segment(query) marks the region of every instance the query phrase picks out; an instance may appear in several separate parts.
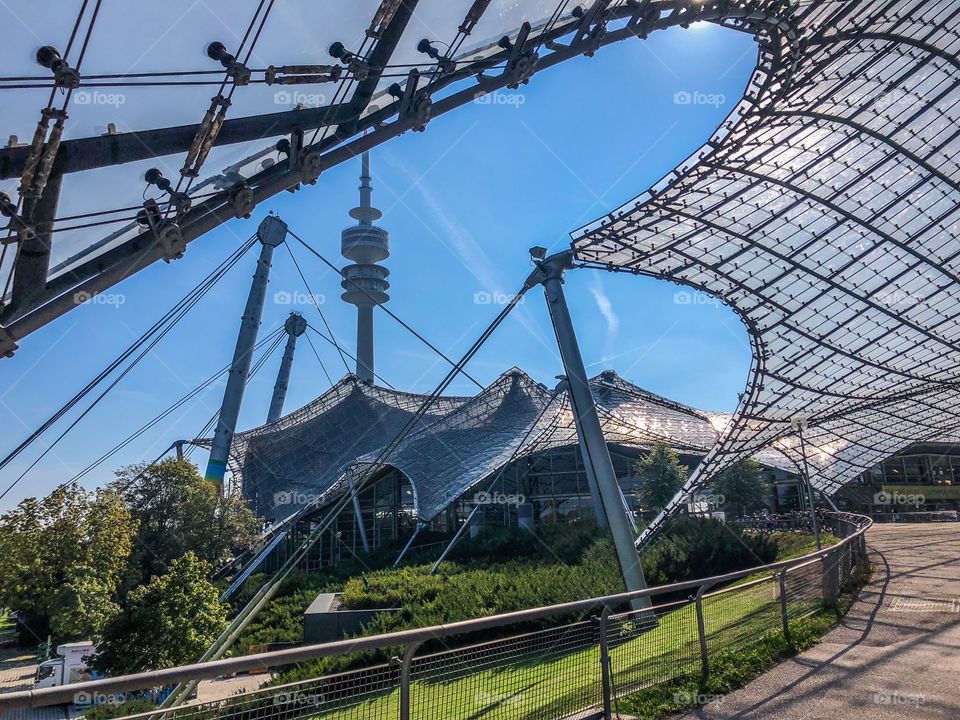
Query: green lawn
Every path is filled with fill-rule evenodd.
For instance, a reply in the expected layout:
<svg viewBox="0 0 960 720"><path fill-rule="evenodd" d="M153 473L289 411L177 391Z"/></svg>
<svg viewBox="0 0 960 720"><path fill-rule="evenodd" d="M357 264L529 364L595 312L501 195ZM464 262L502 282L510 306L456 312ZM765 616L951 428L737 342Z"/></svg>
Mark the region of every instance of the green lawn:
<svg viewBox="0 0 960 720"><path fill-rule="evenodd" d="M484 720L528 720L559 716L595 705L600 701L600 655L595 628L586 622L527 635L526 640L504 647L503 642L450 653L433 660L415 662L411 687L411 717ZM610 656L615 686L619 696L684 676L693 678L700 673L700 656L694 605L686 601L664 607L656 628L643 631L627 618L611 617ZM709 655L720 655L748 647L782 628L777 582L767 581L705 598L703 605ZM392 719L398 717L399 692L393 679L390 691L373 692L361 702L328 698L327 709L310 715L328 720ZM799 556L813 550L813 540L799 536L782 544L782 556ZM809 614L822 606L813 597L798 597L791 601L791 618ZM824 542L837 542L832 536Z"/></svg>

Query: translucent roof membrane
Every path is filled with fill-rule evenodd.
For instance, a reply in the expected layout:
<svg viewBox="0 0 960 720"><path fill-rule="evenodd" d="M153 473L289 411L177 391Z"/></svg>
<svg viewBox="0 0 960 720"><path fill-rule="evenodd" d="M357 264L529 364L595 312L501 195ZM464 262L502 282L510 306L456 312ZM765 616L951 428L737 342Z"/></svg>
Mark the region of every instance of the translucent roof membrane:
<svg viewBox="0 0 960 720"><path fill-rule="evenodd" d="M574 420L566 393L555 394L516 368L507 371L473 398L439 397L415 429L382 462L382 468L372 467L385 448L397 436L428 396L403 393L360 382L348 375L318 399L274 422L236 435L230 452L234 480L263 516L274 519L305 509L308 503L321 506L347 489L345 472L352 471L355 477L374 476L390 467L400 470L412 484L419 521L428 523L450 503L472 489L513 460L578 443ZM688 454L705 454L717 439L717 429L728 417L705 413L642 390L608 370L590 381L607 443L635 450L647 450L660 441ZM796 471L795 463L782 451L766 447L753 455L766 466Z"/></svg>
<svg viewBox="0 0 960 720"><path fill-rule="evenodd" d="M0 82L0 133L15 146L30 144L44 107L65 108L64 141L199 124L220 90L230 100L226 121L296 110L313 111L353 101L362 80L349 69L333 81L286 85L266 82L269 66L342 65L327 52L336 41L362 59L371 59L384 29L373 22L384 7L388 21L399 0L329 0L325 3L290 0L264 4L256 0L209 0L199 3L84 3L80 0L62 0L53 14L45 3L0 3L0 26L8 29L0 53L4 70ZM156 166L176 185L187 153L156 145L148 159L65 174L52 247L50 279L64 274L79 264L135 237L143 230L133 222L145 195L162 200L164 195L142 181L146 170ZM422 39L430 40L442 53L452 48L456 59L489 54L502 35L513 35L525 20L538 27L569 15L576 3L559 0L492 0L466 37L458 33L475 0L419 0L396 46L384 58L383 74L359 110L368 113L395 100L385 92L392 83L403 85L414 67L430 78L437 63L416 49ZM272 146L288 132L266 127L251 141L215 146L188 190L197 202L284 159ZM53 90L53 72L35 62L38 47L53 45L80 75L80 84L68 99L64 89ZM251 71L249 84L235 85L219 62L207 57L207 46L217 40ZM0 191L18 200L19 171L0 181ZM335 126L305 133L310 142L330 136ZM13 257L7 257L1 275L9 272Z"/></svg>
<svg viewBox="0 0 960 720"><path fill-rule="evenodd" d="M794 4L782 27L762 31L760 61L746 96L718 134L679 169L632 202L574 233L573 247L580 262L687 283L721 298L740 314L751 336L755 356L739 407L685 489L647 531L647 538L682 506L684 496L739 459L771 445L801 462L799 440L790 420L805 417L807 453L813 485L830 493L859 473L909 444L955 437L960 426L960 302L960 166L960 4L952 0L846 2L811 0Z"/></svg>

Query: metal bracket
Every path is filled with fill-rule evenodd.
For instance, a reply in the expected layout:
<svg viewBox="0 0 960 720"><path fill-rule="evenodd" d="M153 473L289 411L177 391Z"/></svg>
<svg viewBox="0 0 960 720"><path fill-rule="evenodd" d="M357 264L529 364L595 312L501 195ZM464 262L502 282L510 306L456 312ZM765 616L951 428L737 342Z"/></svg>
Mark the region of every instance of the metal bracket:
<svg viewBox="0 0 960 720"><path fill-rule="evenodd" d="M582 19L574 42L586 56L592 57L600 47L607 33L606 22L611 13L609 6L611 0L597 0L589 10L581 10L572 14Z"/></svg>
<svg viewBox="0 0 960 720"><path fill-rule="evenodd" d="M252 189L245 182L241 182L234 185L228 192L228 201L237 218L249 218L256 205Z"/></svg>
<svg viewBox="0 0 960 720"><path fill-rule="evenodd" d="M0 325L0 357L12 357L19 346L18 344L6 327Z"/></svg>
<svg viewBox="0 0 960 720"><path fill-rule="evenodd" d="M137 222L153 231L162 252L162 259L166 262L180 258L185 254L186 244L179 226L176 222L164 220L156 200L150 199L144 202L144 209L138 213Z"/></svg>
<svg viewBox="0 0 960 720"><path fill-rule="evenodd" d="M17 207L5 193L0 192L0 215L9 219L9 228L15 231L16 235L16 241L23 242L24 240L33 239L36 235L36 229L21 216L17 212ZM12 238L4 238L0 240L0 244L11 244L15 240Z"/></svg>
<svg viewBox="0 0 960 720"><path fill-rule="evenodd" d="M636 12L628 22L627 26L634 35L641 39L646 39L651 31L655 29L660 17L660 9L651 5L650 0L628 0L628 5L636 8Z"/></svg>
<svg viewBox="0 0 960 720"><path fill-rule="evenodd" d="M186 242L184 239L179 225L171 221L165 221L156 231L158 242L163 251L163 260L168 263L172 260L182 258L186 249Z"/></svg>
<svg viewBox="0 0 960 720"><path fill-rule="evenodd" d="M539 59L538 53L533 49L527 49L527 43L531 30L531 26L528 22L524 22L519 31L516 41L511 42L508 36L502 37L498 43L500 47L510 52L510 56L505 67L502 77L507 81L507 87L511 89L517 89L519 85L527 83L536 70Z"/></svg>
<svg viewBox="0 0 960 720"><path fill-rule="evenodd" d="M397 82L388 88L388 92L399 101L398 117L400 121L409 121L414 132L422 132L432 117L432 99L427 95L417 95L420 78L419 70L413 69L409 72L406 85L402 88Z"/></svg>
<svg viewBox="0 0 960 720"><path fill-rule="evenodd" d="M316 183L322 171L322 153L318 148L302 153L299 162L301 183L312 185Z"/></svg>

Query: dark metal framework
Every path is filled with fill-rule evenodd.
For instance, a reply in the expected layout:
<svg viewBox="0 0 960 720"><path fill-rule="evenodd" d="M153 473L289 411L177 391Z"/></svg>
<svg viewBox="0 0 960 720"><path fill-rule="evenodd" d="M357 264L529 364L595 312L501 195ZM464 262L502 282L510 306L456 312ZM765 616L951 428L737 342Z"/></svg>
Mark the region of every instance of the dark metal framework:
<svg viewBox="0 0 960 720"><path fill-rule="evenodd" d="M647 540L683 505L683 498L730 464L762 447L775 446L797 461L803 460L792 420L807 420L804 436L813 486L828 493L913 442L953 439L960 428L960 311L956 299L960 283L960 5L952 0L851 1L814 0L795 4L788 32L772 32L761 43L760 61L745 96L715 136L676 171L630 203L574 233L575 257L587 265L663 278L698 288L723 300L742 317L753 344L753 364L735 416L685 488L640 539Z"/></svg>
<svg viewBox="0 0 960 720"><path fill-rule="evenodd" d="M532 15L520 28L498 28L490 0L456 0L462 23L448 32L454 37L445 55L413 36L424 31L413 20L422 9L418 0L365 1L375 18L360 49L334 48L338 63L330 66L283 66L254 71L226 52L212 52L225 68L224 86L241 96L247 83L280 83L278 73L296 87L322 82L336 85L333 101L323 107L235 118L222 112L197 124L71 140L49 139L39 147L52 161L41 208L18 214L19 202L5 206L11 216L11 239L20 246L16 259L17 291L5 301L0 317L0 355L14 351L18 340L72 309L78 301L105 290L156 261L179 257L189 242L234 217L246 216L261 202L282 191L315 182L323 171L408 130L422 131L431 118L503 88L516 88L541 70L623 39L644 38L654 30L708 20L751 33L791 34L792 4L783 0L597 0L582 6L572 1L521 0L517 6ZM69 174L186 152L185 168L198 166L195 158L224 145L278 137L285 140L193 188L205 191L188 204L173 192L143 218L143 229L133 225L94 243L84 242L84 249L47 273L57 229L55 193L61 179ZM28 146L0 149L0 181L19 176L34 159ZM505 35L499 40L461 51L466 36L477 27ZM54 77L57 83L79 82L78 87L98 87L68 67ZM410 44L423 60L417 68L395 60L409 58ZM406 76L400 83L388 85L399 67Z"/></svg>
<svg viewBox="0 0 960 720"><path fill-rule="evenodd" d="M417 522L429 525L467 494L504 487L490 484L509 466L544 456L557 449L578 447L577 430L566 390L554 393L514 367L473 397L442 397L418 425L376 468L373 464L426 397L376 386L347 376L313 402L274 422L235 435L229 464L235 485L253 504L259 514L276 522L298 513L306 519L322 516L330 504L349 492L349 478L368 477L370 487L389 474L400 472L411 485ZM700 458L718 441L718 430L731 420L729 415L700 411L652 394L607 371L590 380L605 439L612 446L635 454L647 451L657 443L665 443L684 455ZM751 455L764 466L795 473L792 460L773 448L765 448ZM350 508L342 514L349 521Z"/></svg>

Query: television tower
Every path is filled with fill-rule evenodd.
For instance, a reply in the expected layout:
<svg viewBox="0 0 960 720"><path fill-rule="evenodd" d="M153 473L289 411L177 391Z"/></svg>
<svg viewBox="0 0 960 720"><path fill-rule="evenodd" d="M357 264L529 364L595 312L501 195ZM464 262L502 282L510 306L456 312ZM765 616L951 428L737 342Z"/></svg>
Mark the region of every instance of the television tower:
<svg viewBox="0 0 960 720"><path fill-rule="evenodd" d="M387 292L389 269L375 264L389 257L389 232L373 223L383 216L380 210L372 207L372 190L370 173L369 152L363 152L362 157L362 168L360 190L360 205L349 212L350 216L358 221L358 225L347 227L342 231L341 254L354 263L344 267L342 271L342 300L357 307L357 354L356 374L359 379L372 383L374 379L374 352L373 307L387 302L389 298Z"/></svg>

